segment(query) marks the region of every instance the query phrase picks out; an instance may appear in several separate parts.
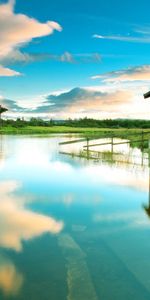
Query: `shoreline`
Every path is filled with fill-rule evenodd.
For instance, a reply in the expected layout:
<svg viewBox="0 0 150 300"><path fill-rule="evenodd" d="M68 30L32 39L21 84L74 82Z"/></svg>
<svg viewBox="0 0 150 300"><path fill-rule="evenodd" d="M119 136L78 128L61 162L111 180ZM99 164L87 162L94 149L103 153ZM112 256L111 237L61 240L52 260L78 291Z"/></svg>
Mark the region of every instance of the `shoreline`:
<svg viewBox="0 0 150 300"><path fill-rule="evenodd" d="M150 141L150 129L130 128L131 129L125 128L95 128L88 127L84 128L79 127L55 126L50 127L36 126L27 126L25 127L20 128L10 127L6 127L0 128L0 136L7 136L11 135L15 136L19 135L22 136L24 135L29 136L33 136L37 135L43 137L41 136L64 135L76 135L85 138L89 139L102 138L119 138L128 140L135 145L140 145L141 143L145 143L147 149L148 147L148 141Z"/></svg>
<svg viewBox="0 0 150 300"><path fill-rule="evenodd" d="M91 134L91 135L99 133L101 134L105 134L110 133L114 134L118 133L119 134L124 133L122 134L135 133L142 133L142 131L150 134L150 127L149 129L137 128L108 128L88 127L79 127L59 126L45 127L43 126L28 126L24 127L17 128L13 127L4 127L0 128L0 134L47 134L52 134L56 133L57 134L61 133L61 134L65 133L86 134Z"/></svg>

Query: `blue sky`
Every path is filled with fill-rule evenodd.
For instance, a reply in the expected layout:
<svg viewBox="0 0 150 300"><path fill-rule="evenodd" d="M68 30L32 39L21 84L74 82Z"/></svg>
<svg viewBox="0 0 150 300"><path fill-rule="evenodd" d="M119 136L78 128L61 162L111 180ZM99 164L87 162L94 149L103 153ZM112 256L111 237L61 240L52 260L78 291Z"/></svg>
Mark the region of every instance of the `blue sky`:
<svg viewBox="0 0 150 300"><path fill-rule="evenodd" d="M57 0L53 1L45 0L33 0L27 1L21 0L0 1L0 99L3 105L8 105L10 115L17 116L23 115L60 118L89 116L100 118L128 117L133 118L149 118L150 101L144 102L142 96L150 87L150 26L149 19L150 3L145 0L141 1L95 0L80 1L76 0ZM63 107L64 102L68 104ZM45 108L43 114L43 103ZM54 100L53 95L57 96ZM14 103L16 106L14 111Z"/></svg>

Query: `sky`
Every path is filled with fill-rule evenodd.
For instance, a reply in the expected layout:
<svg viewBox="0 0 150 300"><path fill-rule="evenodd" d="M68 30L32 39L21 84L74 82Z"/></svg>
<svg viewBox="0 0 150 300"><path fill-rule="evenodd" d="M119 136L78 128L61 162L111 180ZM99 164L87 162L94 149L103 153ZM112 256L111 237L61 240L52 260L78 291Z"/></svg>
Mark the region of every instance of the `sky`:
<svg viewBox="0 0 150 300"><path fill-rule="evenodd" d="M113 118L131 118L150 119L150 100L144 100L143 93L150 91L150 23L149 19L150 3L146 0L141 1L133 0L120 1L116 0L57 0L53 1L45 0L10 0L4 1L0 0L0 104L8 108L8 112L5 116L14 118L19 117L40 117L46 119L60 119L90 117L100 119Z"/></svg>

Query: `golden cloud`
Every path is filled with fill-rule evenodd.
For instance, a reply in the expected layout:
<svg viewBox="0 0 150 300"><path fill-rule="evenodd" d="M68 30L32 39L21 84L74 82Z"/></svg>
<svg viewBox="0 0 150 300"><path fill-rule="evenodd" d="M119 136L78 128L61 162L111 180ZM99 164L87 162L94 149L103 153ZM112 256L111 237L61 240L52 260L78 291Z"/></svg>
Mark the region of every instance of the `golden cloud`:
<svg viewBox="0 0 150 300"><path fill-rule="evenodd" d="M4 67L0 65L0 76L7 77L17 76L21 75L19 72L12 70L8 68Z"/></svg>
<svg viewBox="0 0 150 300"><path fill-rule="evenodd" d="M94 76L92 76L92 79L100 79L104 82L114 82L121 81L119 82L134 81L149 81L150 79L150 65L144 65L136 67L131 67L126 69L118 70L102 74Z"/></svg>
<svg viewBox="0 0 150 300"><path fill-rule="evenodd" d="M27 43L29 43L32 39L45 36L52 34L54 30L61 31L62 29L60 25L56 22L52 21L47 21L46 23L42 23L35 19L27 16L23 14L16 14L14 11L14 7L15 1L10 1L5 4L0 4L0 42L1 40L0 47L0 57L1 59L9 55L13 51ZM0 67L0 76L8 76L21 75L17 72L6 68Z"/></svg>
<svg viewBox="0 0 150 300"><path fill-rule="evenodd" d="M0 246L13 249L17 251L21 251L22 247L22 241L31 239L36 237L46 232L50 233L55 234L59 233L63 228L63 222L59 222L54 219L50 217L45 216L41 214L30 211L25 208L25 199L15 196L14 193L19 186L17 182L4 182L0 184L0 192L1 196L0 211Z"/></svg>
<svg viewBox="0 0 150 300"><path fill-rule="evenodd" d="M130 91L115 91L117 92L108 93L104 93L97 95L99 96L91 97L86 97L82 99L76 100L76 102L72 103L71 102L69 106L68 104L67 111L69 113L78 113L83 112L89 113L98 111L100 113L101 111L112 112L120 111L120 107L123 105L127 105L132 102L131 101L133 97L133 93Z"/></svg>
<svg viewBox="0 0 150 300"><path fill-rule="evenodd" d="M19 272L11 261L4 257L5 256L0 255L0 288L6 296L16 296L19 292L22 286L23 282L23 275Z"/></svg>

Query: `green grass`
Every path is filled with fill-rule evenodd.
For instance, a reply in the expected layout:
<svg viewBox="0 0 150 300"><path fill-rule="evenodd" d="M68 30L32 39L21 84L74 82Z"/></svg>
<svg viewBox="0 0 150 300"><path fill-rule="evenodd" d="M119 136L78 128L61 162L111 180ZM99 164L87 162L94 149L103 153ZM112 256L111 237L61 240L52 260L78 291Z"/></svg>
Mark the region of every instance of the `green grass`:
<svg viewBox="0 0 150 300"><path fill-rule="evenodd" d="M3 134L3 133L6 134L38 134L42 133L46 134L57 133L81 133L85 134L106 133L121 133L126 134L127 132L130 133L137 133L142 131L142 129L131 129L121 128L117 129L109 128L92 128L88 127L84 128L78 127L58 126L47 127L39 126L29 126L17 128L9 126L5 127L1 127L0 129L0 133ZM150 129L146 129L143 131L150 131Z"/></svg>
<svg viewBox="0 0 150 300"><path fill-rule="evenodd" d="M15 135L13 134L22 135L32 135L36 134L40 135L55 134L68 134L66 133L75 134L79 134L86 138L109 137L113 136L114 137L118 137L127 139L127 138L134 142L134 140L141 139L143 135L137 134L142 132L142 129L131 129L121 128L117 129L111 128L84 128L78 127L58 126L47 127L39 126L29 126L17 128L9 126L5 127L5 126L0 128L0 134L2 134L6 135L10 134ZM145 129L144 132L149 132L149 134L144 135L144 139L149 137L150 140L150 129Z"/></svg>
<svg viewBox="0 0 150 300"><path fill-rule="evenodd" d="M60 126L45 127L41 126L28 126L19 128L11 127L4 127L0 128L0 133L9 134L9 133L18 134L41 134L62 133L88 133L99 132L103 132L104 130L105 129L97 128L80 128L76 127ZM106 130L109 131L110 131L110 129Z"/></svg>

